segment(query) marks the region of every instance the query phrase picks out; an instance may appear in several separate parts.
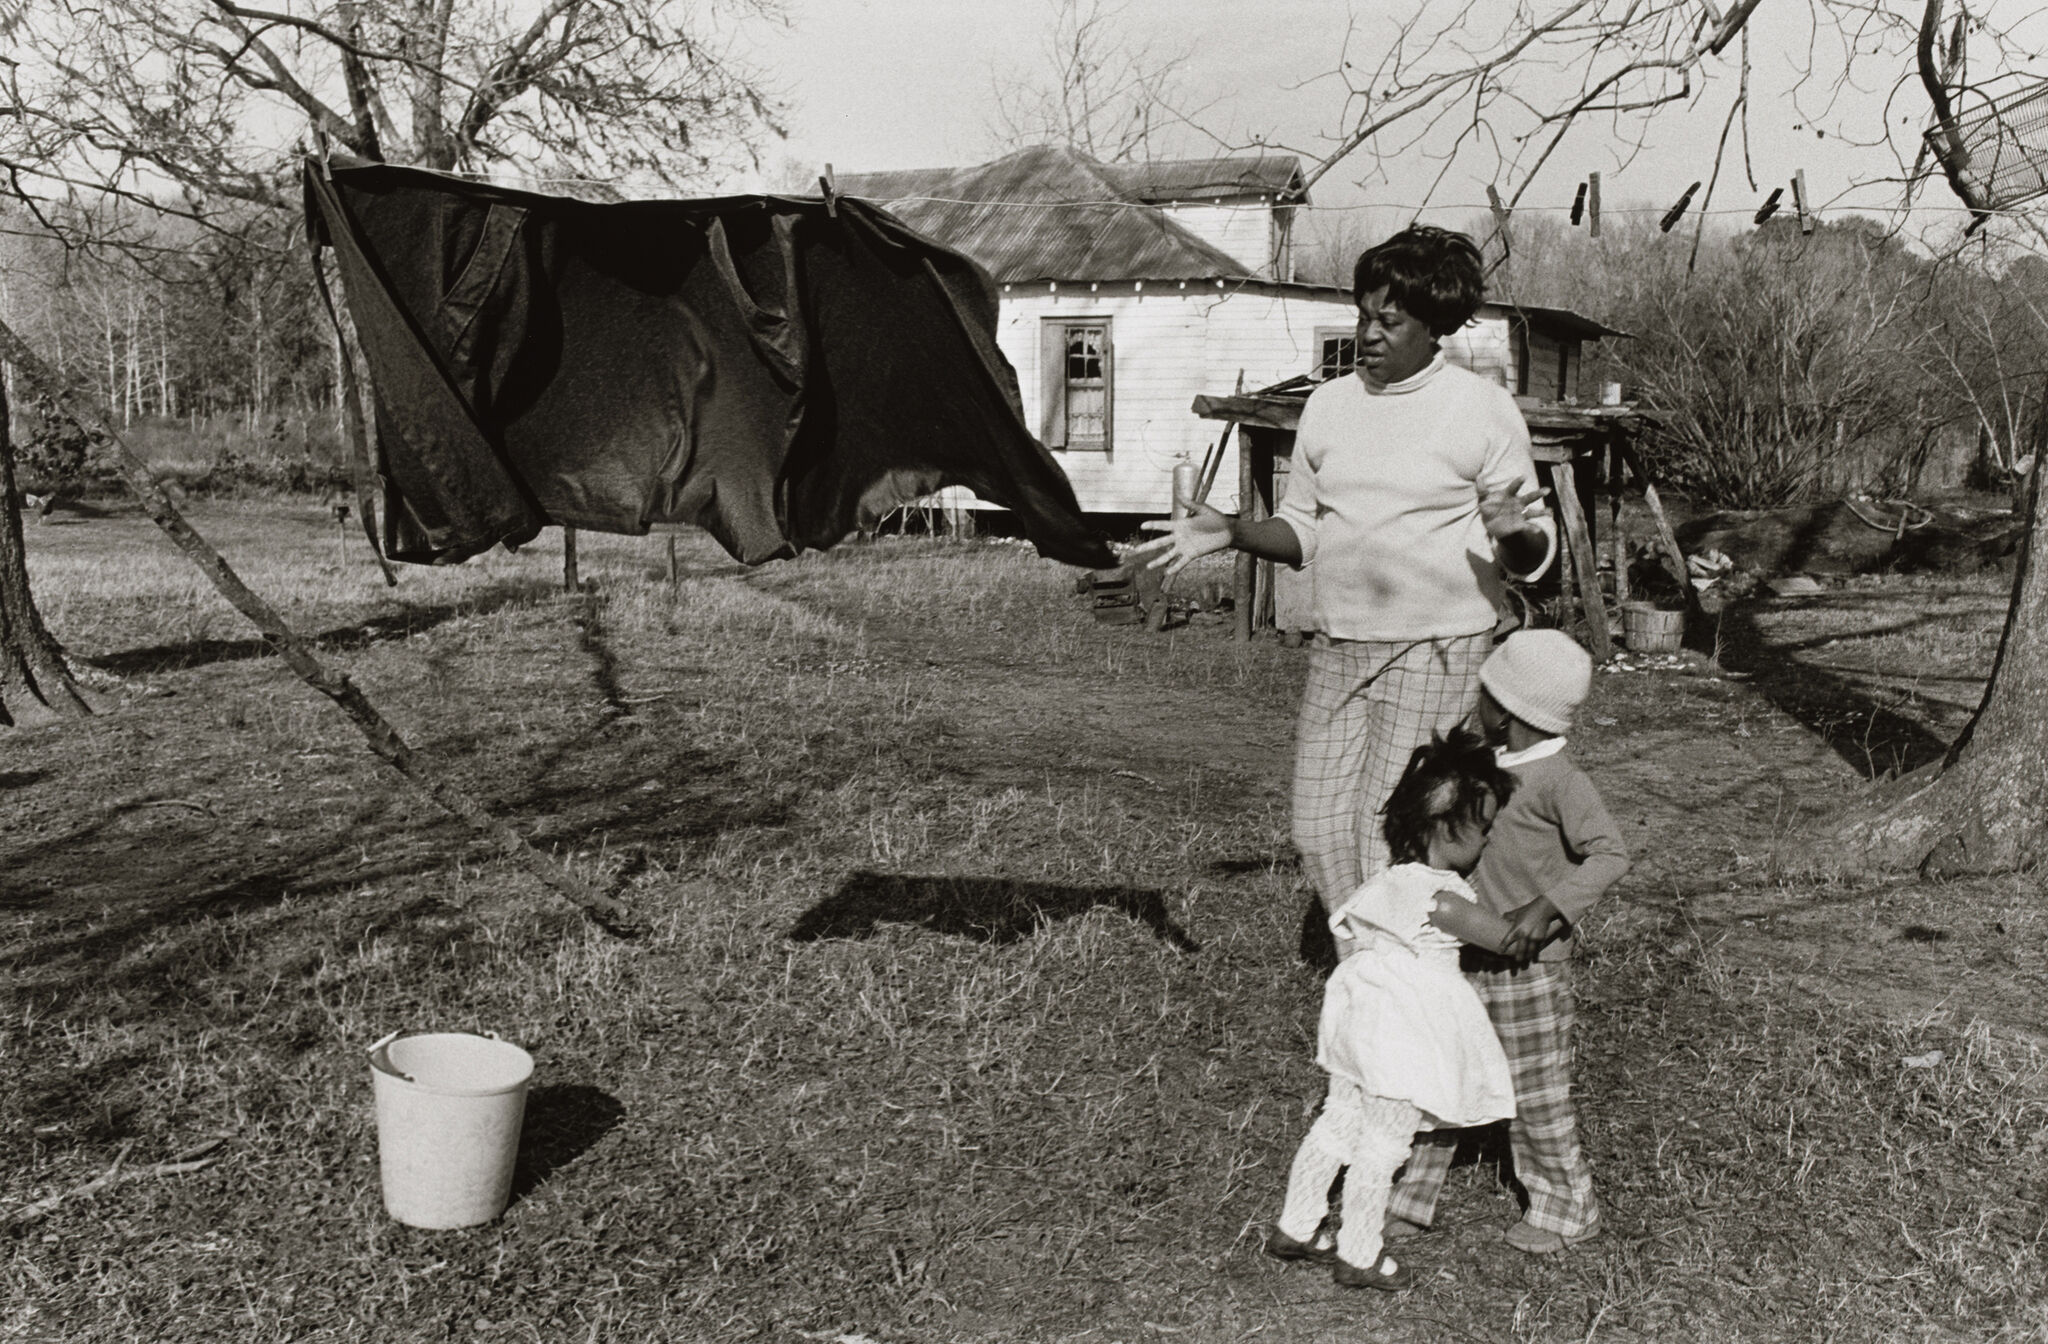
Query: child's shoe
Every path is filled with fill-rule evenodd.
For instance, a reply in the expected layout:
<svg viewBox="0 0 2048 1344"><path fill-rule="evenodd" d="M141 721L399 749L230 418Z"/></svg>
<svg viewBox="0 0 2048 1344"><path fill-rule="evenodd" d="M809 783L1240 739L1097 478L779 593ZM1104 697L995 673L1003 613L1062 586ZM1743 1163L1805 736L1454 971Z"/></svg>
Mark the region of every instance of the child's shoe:
<svg viewBox="0 0 2048 1344"><path fill-rule="evenodd" d="M1552 1255L1597 1237L1602 1230L1598 1220L1583 1231L1569 1236L1534 1226L1525 1219L1506 1230L1504 1238L1512 1248L1534 1255Z"/></svg>
<svg viewBox="0 0 2048 1344"><path fill-rule="evenodd" d="M1384 1242L1391 1242L1415 1238L1426 1234L1430 1228L1397 1215L1389 1215L1385 1221L1382 1236Z"/></svg>
<svg viewBox="0 0 2048 1344"><path fill-rule="evenodd" d="M1271 1258L1291 1262L1300 1261L1327 1263L1336 1261L1334 1242L1325 1237L1325 1225L1319 1225L1316 1234L1306 1241L1294 1239L1282 1231L1277 1224L1269 1229L1264 1247L1265 1253Z"/></svg>
<svg viewBox="0 0 2048 1344"><path fill-rule="evenodd" d="M1390 1291L1401 1291L1413 1286L1413 1270L1397 1261L1384 1249L1371 1267L1361 1268L1340 1259L1335 1260L1332 1276L1335 1283L1342 1287L1359 1287Z"/></svg>

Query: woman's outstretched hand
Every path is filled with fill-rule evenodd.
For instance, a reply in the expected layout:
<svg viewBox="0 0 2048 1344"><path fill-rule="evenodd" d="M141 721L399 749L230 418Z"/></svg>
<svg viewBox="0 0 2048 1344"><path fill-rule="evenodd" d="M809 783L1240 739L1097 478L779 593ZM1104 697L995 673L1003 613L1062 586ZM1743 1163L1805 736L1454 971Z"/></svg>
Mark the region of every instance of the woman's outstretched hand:
<svg viewBox="0 0 2048 1344"><path fill-rule="evenodd" d="M1176 520L1152 520L1141 523L1141 529L1164 534L1134 549L1132 555L1143 560L1149 568L1167 567L1166 577L1170 579L1195 560L1229 548L1232 536L1232 519L1208 504L1191 504L1188 515Z"/></svg>
<svg viewBox="0 0 2048 1344"><path fill-rule="evenodd" d="M1517 477L1506 483L1480 487L1478 507L1487 532L1497 539L1523 534L1537 529L1538 522L1548 514L1543 499L1548 492L1543 487L1527 485L1523 477Z"/></svg>

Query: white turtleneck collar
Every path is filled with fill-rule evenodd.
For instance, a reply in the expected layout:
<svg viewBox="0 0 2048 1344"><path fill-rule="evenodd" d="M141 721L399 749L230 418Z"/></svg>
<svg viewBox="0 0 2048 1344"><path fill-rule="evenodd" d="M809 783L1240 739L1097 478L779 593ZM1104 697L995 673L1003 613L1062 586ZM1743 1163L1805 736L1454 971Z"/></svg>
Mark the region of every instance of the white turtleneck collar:
<svg viewBox="0 0 2048 1344"><path fill-rule="evenodd" d="M1442 350L1438 349L1426 365L1408 378L1388 383L1378 382L1365 373L1362 365L1357 372L1370 396L1401 395L1418 391L1430 384L1442 371L1446 364L1446 358Z"/></svg>

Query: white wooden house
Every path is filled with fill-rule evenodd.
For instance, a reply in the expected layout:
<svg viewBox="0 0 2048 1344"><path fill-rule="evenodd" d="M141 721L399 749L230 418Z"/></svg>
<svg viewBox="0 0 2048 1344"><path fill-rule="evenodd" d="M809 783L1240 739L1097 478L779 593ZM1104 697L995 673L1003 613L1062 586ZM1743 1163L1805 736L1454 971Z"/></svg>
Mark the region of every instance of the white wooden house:
<svg viewBox="0 0 2048 1344"><path fill-rule="evenodd" d="M1197 395L1263 387L1304 374L1326 378L1350 369L1356 312L1348 290L1294 281L1292 226L1297 207L1307 204L1296 159L1277 154L1106 166L1071 148L1040 146L975 167L844 175L838 189L882 205L919 230L981 262L1001 286L998 343L1018 373L1023 401L1039 435L1066 471L1086 512L1155 516L1167 511L1174 465L1201 461L1219 429L1190 410ZM1575 394L1579 341L1606 333L1601 324L1561 310L1489 303L1472 325L1445 344L1451 358L1527 394L1558 400ZM1217 473L1211 503L1234 510L1238 477L1233 444Z"/></svg>

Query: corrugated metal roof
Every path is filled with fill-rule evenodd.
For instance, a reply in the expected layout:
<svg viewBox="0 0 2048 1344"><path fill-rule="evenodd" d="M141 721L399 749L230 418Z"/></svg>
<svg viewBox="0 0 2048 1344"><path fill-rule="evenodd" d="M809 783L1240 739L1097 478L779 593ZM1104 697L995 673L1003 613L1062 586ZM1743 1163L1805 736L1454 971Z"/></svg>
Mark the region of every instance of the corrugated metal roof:
<svg viewBox="0 0 2048 1344"><path fill-rule="evenodd" d="M1301 181L1297 156L1277 154L1256 154L1207 158L1107 165L1106 169L1130 197L1149 202L1200 200L1251 194L1282 194L1296 189Z"/></svg>
<svg viewBox="0 0 2048 1344"><path fill-rule="evenodd" d="M998 281L1243 279L1253 274L1245 265L1174 222L1164 212L1133 197L1102 164L1069 147L1039 146L1018 151L990 163L968 168L849 174L837 179L842 193L878 202L915 229L978 260Z"/></svg>

